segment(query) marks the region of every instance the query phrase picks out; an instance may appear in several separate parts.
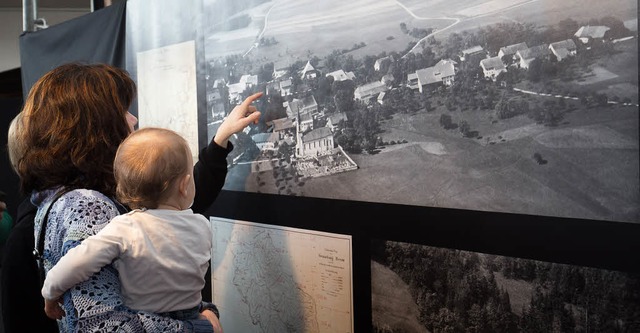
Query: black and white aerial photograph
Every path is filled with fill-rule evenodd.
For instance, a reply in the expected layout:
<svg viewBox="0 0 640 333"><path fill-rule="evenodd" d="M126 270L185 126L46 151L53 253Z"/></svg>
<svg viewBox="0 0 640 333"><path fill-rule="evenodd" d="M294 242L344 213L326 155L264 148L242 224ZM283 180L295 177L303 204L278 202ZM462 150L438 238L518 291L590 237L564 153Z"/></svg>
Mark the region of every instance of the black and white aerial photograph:
<svg viewBox="0 0 640 333"><path fill-rule="evenodd" d="M640 332L640 275L589 267L561 264L406 243L389 241L372 241L371 280L372 308L372 333L413 332L420 333L437 332Z"/></svg>
<svg viewBox="0 0 640 333"><path fill-rule="evenodd" d="M207 134L210 140L228 112L250 94L264 92L256 105L262 113L261 121L232 138L235 148L230 155L225 190L321 198L636 223L640 223L640 195L637 0L321 0L203 0L204 59L198 58L198 68L206 68ZM590 324L579 322L574 305L566 305L563 311L577 325Z"/></svg>

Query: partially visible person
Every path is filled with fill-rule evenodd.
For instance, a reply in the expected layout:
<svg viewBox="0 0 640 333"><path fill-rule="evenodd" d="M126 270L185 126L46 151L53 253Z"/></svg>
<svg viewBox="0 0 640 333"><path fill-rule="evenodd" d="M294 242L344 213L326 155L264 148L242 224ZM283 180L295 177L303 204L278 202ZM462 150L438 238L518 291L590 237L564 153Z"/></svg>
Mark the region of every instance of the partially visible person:
<svg viewBox="0 0 640 333"><path fill-rule="evenodd" d="M9 214L6 203L6 193L0 190L0 214L1 218L0 223L0 247L1 249L4 245L13 225L13 217Z"/></svg>
<svg viewBox="0 0 640 333"><path fill-rule="evenodd" d="M192 153L186 140L171 130L151 127L141 129L130 135L120 146L116 154L114 165L117 199L134 210L126 214L117 216L99 232L83 240L81 244L69 250L48 273L41 292L45 300L45 311L50 318L61 319L65 314L59 304L61 296L73 286L86 280L103 267L111 263L117 269L122 286L121 291L125 305L133 309L160 313L175 319L194 319L198 317L202 301L201 292L205 284L205 275L211 258L212 234L208 219L190 210L195 194Z"/></svg>
<svg viewBox="0 0 640 333"><path fill-rule="evenodd" d="M6 203L6 193L0 190L0 257L9 234L13 226L13 219L8 211Z"/></svg>
<svg viewBox="0 0 640 333"><path fill-rule="evenodd" d="M1 298L2 306L2 320L5 333L36 332L51 333L58 332L57 322L48 318L42 309L44 302L40 292L40 285L39 272L33 255L34 245L34 220L37 208L31 204L30 200L27 196L18 206L16 217L13 228L10 233L3 249L2 264L3 271L0 275ZM23 132L21 112L11 121L8 131L8 144L7 149L12 168L16 171L18 162L22 157L25 148L23 140L19 139L19 135ZM23 315L30 312L30 316Z"/></svg>
<svg viewBox="0 0 640 333"><path fill-rule="evenodd" d="M114 198L115 184L112 165L117 147L134 129L137 119L127 111L135 95L135 85L125 71L108 65L67 64L54 69L42 77L31 89L19 118L18 131L9 138L9 148L14 148L12 162L20 178L21 187L24 193L31 193L31 201L37 208L30 241L32 245L39 234L47 208L51 207L47 220L45 234L44 263L47 271L68 251L106 226L122 207ZM113 266L108 265L90 278L65 293L63 304L67 314L63 320L58 321L60 332L106 330L136 332L212 332L214 327L220 332L219 320L211 310L205 310L200 314L208 319L176 320L146 311L136 311L124 306L120 291L120 282ZM250 104L261 95L255 94L233 109L208 147L202 150L194 170L196 193L193 208L194 212L202 212L211 204L221 189L226 175L226 156L233 147L228 140L230 136L258 119L260 113ZM18 316L5 317L7 332L39 331L48 332L47 328L33 328L34 321L24 315L45 316L39 282L23 287L17 271L11 277L3 278L3 292L10 288L23 289L23 297L35 290L39 298L30 300L25 308L16 308L20 301L3 299L3 314L7 311ZM12 255L6 252L3 261L7 262ZM34 211L26 209L25 220ZM23 264L23 273L33 268ZM37 268L35 278L38 282Z"/></svg>

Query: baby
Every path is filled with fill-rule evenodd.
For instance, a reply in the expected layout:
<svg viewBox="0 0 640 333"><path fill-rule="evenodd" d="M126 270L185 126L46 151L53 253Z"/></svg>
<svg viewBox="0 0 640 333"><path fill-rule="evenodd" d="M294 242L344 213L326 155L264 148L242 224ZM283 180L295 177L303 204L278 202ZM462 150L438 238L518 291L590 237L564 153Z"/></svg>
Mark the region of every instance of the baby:
<svg viewBox="0 0 640 333"><path fill-rule="evenodd" d="M97 234L86 239L79 245L69 250L47 274L42 291L45 302L45 311L50 318L59 319L65 314L58 303L64 292L76 284L87 280L104 266L112 263L119 273L123 301L129 308L164 314L176 319L186 320L197 318L201 309L201 291L205 284L205 275L209 265L212 243L212 233L208 220L190 209L194 199L195 191L192 154L186 140L173 131L159 128L144 128L132 133L119 147L114 162L114 172L117 185L117 196L120 202L129 206L133 211L114 218Z"/></svg>

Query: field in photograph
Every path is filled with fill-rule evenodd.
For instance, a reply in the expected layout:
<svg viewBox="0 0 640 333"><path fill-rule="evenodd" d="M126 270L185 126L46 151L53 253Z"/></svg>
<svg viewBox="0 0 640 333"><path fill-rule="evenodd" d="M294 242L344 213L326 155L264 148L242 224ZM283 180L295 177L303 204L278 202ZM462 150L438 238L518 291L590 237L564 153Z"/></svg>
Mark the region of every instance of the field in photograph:
<svg viewBox="0 0 640 333"><path fill-rule="evenodd" d="M383 135L383 141L408 140L407 144L382 149L381 154L352 156L360 168L356 171L306 181L303 191L305 196L324 197L329 192L333 198L416 205L535 214L624 221L638 221L640 214L637 205L639 198L638 184L628 179L638 179L638 165L637 109L627 107L607 110L577 110L565 119L570 124L556 128L546 128L540 125L540 130L508 142L484 146L470 139L461 138L458 132L447 132L438 125L439 113L425 113L407 117L397 117L385 124L387 130ZM473 128L483 135L500 136L503 131L526 126L531 121L523 116L498 125L483 119L472 120L473 115L459 114L478 126ZM537 151L549 162L545 165L538 165L532 157ZM486 117L475 113L478 118Z"/></svg>
<svg viewBox="0 0 640 333"><path fill-rule="evenodd" d="M210 59L233 54L247 54L258 64L273 62L283 58L301 59L310 54L322 57L337 49L348 49L355 43L365 42L366 46L353 52L354 57L375 54L385 51L402 51L415 39L403 34L399 28L400 22L405 22L409 28L434 28L434 38L445 40L450 33L456 33L502 22L527 22L542 26L554 24L569 17L575 20L584 20L612 15L624 20L637 11L637 2L627 0L616 0L604 2L589 1L588 6L581 0L572 0L561 2L548 0L468 1L464 0L442 1L400 1L386 0L380 1L360 0L348 2L333 0L321 1L304 0L287 2L267 2L236 15L250 15L251 21L248 27L228 32L221 32L205 36L206 57ZM275 38L278 44L260 48L252 48L258 36L266 38Z"/></svg>

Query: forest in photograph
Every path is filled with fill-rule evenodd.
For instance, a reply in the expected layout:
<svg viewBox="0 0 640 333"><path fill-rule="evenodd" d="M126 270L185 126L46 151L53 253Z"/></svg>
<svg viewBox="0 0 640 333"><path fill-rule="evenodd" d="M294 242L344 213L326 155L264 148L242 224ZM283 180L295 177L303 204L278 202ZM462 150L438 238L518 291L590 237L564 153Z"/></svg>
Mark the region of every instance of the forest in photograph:
<svg viewBox="0 0 640 333"><path fill-rule="evenodd" d="M372 287L372 324L376 333L408 332L621 332L640 332L640 275L616 271L502 256L398 242L384 241L373 241L371 269Z"/></svg>

